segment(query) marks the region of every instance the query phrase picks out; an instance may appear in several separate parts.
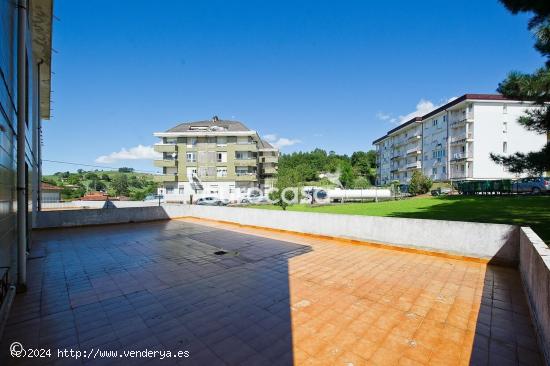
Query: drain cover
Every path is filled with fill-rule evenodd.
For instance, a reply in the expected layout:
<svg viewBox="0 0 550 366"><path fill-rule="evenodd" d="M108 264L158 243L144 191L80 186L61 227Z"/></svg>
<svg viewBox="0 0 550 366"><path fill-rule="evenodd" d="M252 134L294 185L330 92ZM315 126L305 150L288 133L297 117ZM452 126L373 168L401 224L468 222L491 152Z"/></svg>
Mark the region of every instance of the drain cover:
<svg viewBox="0 0 550 366"><path fill-rule="evenodd" d="M228 252L223 250L219 250L213 253L216 255L224 255L228 253Z"/></svg>

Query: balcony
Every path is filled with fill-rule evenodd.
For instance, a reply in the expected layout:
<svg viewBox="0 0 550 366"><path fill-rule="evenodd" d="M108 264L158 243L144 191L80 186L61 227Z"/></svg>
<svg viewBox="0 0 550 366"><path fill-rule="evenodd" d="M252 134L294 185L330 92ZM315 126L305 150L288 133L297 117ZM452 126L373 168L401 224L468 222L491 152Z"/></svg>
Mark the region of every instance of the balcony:
<svg viewBox="0 0 550 366"><path fill-rule="evenodd" d="M175 144L164 144L158 143L153 145L154 151L161 153L165 153L165 152L169 153L176 152L177 150L177 145Z"/></svg>
<svg viewBox="0 0 550 366"><path fill-rule="evenodd" d="M272 156L264 156L260 158L262 163L278 163L278 157Z"/></svg>
<svg viewBox="0 0 550 366"><path fill-rule="evenodd" d="M467 116L462 118L451 122L449 124L451 128L457 128L462 127L466 125L466 123L472 123L473 121L473 116L469 115Z"/></svg>
<svg viewBox="0 0 550 366"><path fill-rule="evenodd" d="M461 134L456 136L452 136L450 139L450 144L453 145L459 145L464 144L464 143L473 141L473 134L474 133L470 132L467 134Z"/></svg>
<svg viewBox="0 0 550 366"><path fill-rule="evenodd" d="M257 181L257 174L255 173L241 173L237 172L235 175L235 181Z"/></svg>
<svg viewBox="0 0 550 366"><path fill-rule="evenodd" d="M420 169L421 167L421 162L419 161L415 161L417 162L408 163L406 164L406 168L409 169Z"/></svg>
<svg viewBox="0 0 550 366"><path fill-rule="evenodd" d="M469 161L473 160L473 154L471 153L466 154L464 153L454 153L451 158L450 161L452 163L460 162L465 161Z"/></svg>
<svg viewBox="0 0 550 366"><path fill-rule="evenodd" d="M162 175L156 175L153 177L155 182L161 183L168 182L176 182L177 180L177 174L164 174Z"/></svg>
<svg viewBox="0 0 550 366"><path fill-rule="evenodd" d="M406 139L406 142L409 143L413 141L418 141L423 137L419 134L414 134L416 135L411 136Z"/></svg>
<svg viewBox="0 0 550 366"><path fill-rule="evenodd" d="M420 155L422 152L420 147L418 146L416 146L416 147L408 149L406 152L407 155Z"/></svg>
<svg viewBox="0 0 550 366"><path fill-rule="evenodd" d="M177 163L177 160L173 159L165 159L161 160L154 160L154 166L159 167L176 167Z"/></svg>
<svg viewBox="0 0 550 366"><path fill-rule="evenodd" d="M275 174L277 173L277 169L273 167L266 167L268 168L263 168L262 173L265 174L269 175L271 174Z"/></svg>
<svg viewBox="0 0 550 366"><path fill-rule="evenodd" d="M256 166L258 163L256 159L254 158L252 159L235 159L234 161L234 165L237 166Z"/></svg>

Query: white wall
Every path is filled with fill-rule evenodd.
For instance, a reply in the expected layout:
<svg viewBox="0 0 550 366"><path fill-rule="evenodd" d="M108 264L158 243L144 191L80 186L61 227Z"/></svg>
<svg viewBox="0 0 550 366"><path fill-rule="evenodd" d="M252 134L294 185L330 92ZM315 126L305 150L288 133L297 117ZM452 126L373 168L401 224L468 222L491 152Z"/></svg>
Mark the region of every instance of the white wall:
<svg viewBox="0 0 550 366"><path fill-rule="evenodd" d="M527 107L525 104L513 103L507 102L507 113L503 113L503 103L485 103L476 102L474 105L474 120L473 127L474 139L473 148L474 152L473 173L473 178L477 179L490 178L512 178L516 176L505 171L503 167L494 163L490 158L490 153L503 154L503 142L507 141L508 146L506 155L512 154L516 152L526 152L539 150L546 142L546 136L531 132L526 129L517 122L518 117L523 114ZM508 123L507 133L503 133L503 121Z"/></svg>

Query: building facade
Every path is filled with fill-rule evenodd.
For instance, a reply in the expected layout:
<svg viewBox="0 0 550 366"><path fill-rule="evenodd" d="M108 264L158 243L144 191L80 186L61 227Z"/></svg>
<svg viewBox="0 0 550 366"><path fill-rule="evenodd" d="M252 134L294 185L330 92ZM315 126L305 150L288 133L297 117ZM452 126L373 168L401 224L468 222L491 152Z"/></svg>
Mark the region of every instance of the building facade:
<svg viewBox="0 0 550 366"><path fill-rule="evenodd" d="M401 184L409 184L413 171L418 170L435 181L514 178L515 174L510 173L502 166L494 163L490 157L490 153L509 154L539 150L547 142L547 137L527 130L516 121L528 110L537 108L530 103L506 99L500 94L466 94L423 116L416 117L391 130L384 136L374 141L378 156L377 184L384 185L398 180Z"/></svg>
<svg viewBox="0 0 550 366"><path fill-rule="evenodd" d="M266 195L273 187L278 161L279 151L261 138L256 131L250 129L240 122L236 121L222 120L214 116L211 120L183 123L164 132L153 133L162 140L154 146L155 151L162 154L162 158L154 162L155 166L162 168L162 174L154 178L160 183L159 194L165 195L166 201L187 202L203 196L213 196L232 200L239 195L246 194L250 188L260 189Z"/></svg>
<svg viewBox="0 0 550 366"><path fill-rule="evenodd" d="M52 10L53 5L51 0L30 1L0 1L0 171L0 275L7 273L8 285L18 285L20 290L24 290L26 283L26 253L29 249L32 224L40 204L40 191L41 157L40 140L41 120L50 118L50 76L51 54Z"/></svg>

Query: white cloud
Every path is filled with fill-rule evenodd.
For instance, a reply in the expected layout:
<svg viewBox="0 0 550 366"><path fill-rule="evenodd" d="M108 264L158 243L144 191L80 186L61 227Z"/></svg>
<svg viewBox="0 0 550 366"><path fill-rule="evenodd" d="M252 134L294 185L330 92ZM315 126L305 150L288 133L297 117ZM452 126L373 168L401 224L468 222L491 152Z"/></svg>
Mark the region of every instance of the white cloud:
<svg viewBox="0 0 550 366"><path fill-rule="evenodd" d="M452 97L436 105L432 101L428 100L422 98L417 104L415 110L407 114L396 117L392 117L392 115L388 113L380 112L377 113L376 116L379 120L388 121L393 124L402 124L412 119L412 118L424 115L457 98L458 97Z"/></svg>
<svg viewBox="0 0 550 366"><path fill-rule="evenodd" d="M294 145L300 143L301 141L297 139L292 139L281 137L279 137L275 134L268 134L263 137L267 142L268 142L275 147L280 149L281 148Z"/></svg>
<svg viewBox="0 0 550 366"><path fill-rule="evenodd" d="M117 152L113 152L107 155L103 155L98 157L95 161L97 163L112 163L116 161L125 160L151 160L161 158L162 154L155 152L152 146L146 146L140 145L128 149L124 148Z"/></svg>

